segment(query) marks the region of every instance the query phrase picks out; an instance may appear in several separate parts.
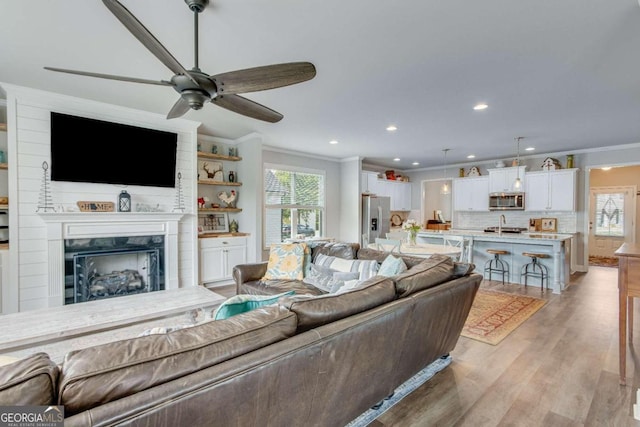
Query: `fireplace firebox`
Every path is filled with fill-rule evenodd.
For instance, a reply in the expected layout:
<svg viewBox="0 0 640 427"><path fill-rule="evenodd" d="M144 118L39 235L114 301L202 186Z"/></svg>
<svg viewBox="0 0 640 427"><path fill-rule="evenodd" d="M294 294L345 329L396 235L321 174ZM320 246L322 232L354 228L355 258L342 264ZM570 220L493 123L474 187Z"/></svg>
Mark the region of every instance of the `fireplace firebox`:
<svg viewBox="0 0 640 427"><path fill-rule="evenodd" d="M163 235L119 237L80 239L65 239L65 304L70 304L140 293L159 291L165 289L164 264L164 250L165 244Z"/></svg>

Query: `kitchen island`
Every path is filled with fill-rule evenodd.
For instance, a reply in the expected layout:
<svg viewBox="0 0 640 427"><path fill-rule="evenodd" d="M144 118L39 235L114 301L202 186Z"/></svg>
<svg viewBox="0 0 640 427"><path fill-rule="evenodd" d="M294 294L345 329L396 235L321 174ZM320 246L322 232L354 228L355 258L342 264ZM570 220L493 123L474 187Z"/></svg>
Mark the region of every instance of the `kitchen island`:
<svg viewBox="0 0 640 427"><path fill-rule="evenodd" d="M469 240L471 260L475 265L475 272L483 274L485 263L494 256L487 253L486 249L500 249L510 252L506 255L502 255L501 259L509 263L510 269L509 283L521 283L521 268L532 259L521 254L528 252L535 252L548 254L550 258L538 259L539 263L547 267L549 272L549 285L554 293L560 294L569 283L571 266L571 244L574 234L532 232L510 233L485 232L481 230L468 230L452 229L447 231L422 230L417 234L419 243L442 243L443 236L463 236ZM540 279L529 278L528 285L540 287Z"/></svg>

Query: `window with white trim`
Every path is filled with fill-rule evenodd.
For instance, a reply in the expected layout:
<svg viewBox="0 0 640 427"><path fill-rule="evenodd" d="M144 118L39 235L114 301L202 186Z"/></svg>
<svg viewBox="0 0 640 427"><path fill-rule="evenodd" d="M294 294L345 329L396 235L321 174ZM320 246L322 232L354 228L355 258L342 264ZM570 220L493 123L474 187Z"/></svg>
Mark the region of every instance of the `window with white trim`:
<svg viewBox="0 0 640 427"><path fill-rule="evenodd" d="M264 225L264 244L267 249L271 244L281 242L287 239L305 238L323 235L324 227L325 191L325 175L323 171L267 165L264 171L264 190L265 194Z"/></svg>
<svg viewBox="0 0 640 427"><path fill-rule="evenodd" d="M624 237L625 233L624 226L624 208L625 194L621 192L619 193L599 193L595 194L595 202L596 206L595 217L595 235L606 237Z"/></svg>

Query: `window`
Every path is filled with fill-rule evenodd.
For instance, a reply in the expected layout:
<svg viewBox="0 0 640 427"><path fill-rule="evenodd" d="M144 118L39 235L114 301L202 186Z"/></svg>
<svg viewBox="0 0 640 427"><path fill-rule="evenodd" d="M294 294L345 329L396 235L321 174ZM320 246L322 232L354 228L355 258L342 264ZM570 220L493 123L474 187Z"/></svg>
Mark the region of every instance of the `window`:
<svg viewBox="0 0 640 427"><path fill-rule="evenodd" d="M606 237L624 237L624 205L625 193L599 193L595 194L596 211L595 212L595 235Z"/></svg>
<svg viewBox="0 0 640 427"><path fill-rule="evenodd" d="M325 182L324 172L308 170L301 170L290 168L274 166L267 166L264 172L265 210L264 217L265 243L266 247L290 238L306 238L323 234L324 226Z"/></svg>

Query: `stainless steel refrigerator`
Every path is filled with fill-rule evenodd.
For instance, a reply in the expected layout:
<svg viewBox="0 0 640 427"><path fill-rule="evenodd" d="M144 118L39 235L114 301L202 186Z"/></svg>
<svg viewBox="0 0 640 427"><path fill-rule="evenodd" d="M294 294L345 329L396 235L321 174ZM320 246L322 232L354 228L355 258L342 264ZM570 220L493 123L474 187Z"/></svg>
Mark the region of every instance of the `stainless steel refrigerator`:
<svg viewBox="0 0 640 427"><path fill-rule="evenodd" d="M385 196L367 195L362 195L362 240L361 245L365 246L369 243L375 243L375 238L386 238L386 233L390 232L390 197Z"/></svg>

